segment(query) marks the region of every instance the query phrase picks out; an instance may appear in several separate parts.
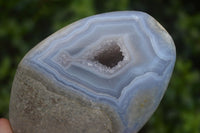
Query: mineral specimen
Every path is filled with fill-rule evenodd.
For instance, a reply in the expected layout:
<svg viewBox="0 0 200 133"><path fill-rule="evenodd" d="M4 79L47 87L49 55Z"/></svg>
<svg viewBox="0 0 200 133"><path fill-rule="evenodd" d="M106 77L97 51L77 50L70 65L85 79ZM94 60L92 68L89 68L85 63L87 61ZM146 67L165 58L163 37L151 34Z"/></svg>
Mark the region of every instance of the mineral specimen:
<svg viewBox="0 0 200 133"><path fill-rule="evenodd" d="M86 18L76 22L58 31L34 47L23 59L18 67L13 84L11 96L9 117L14 133L111 133L136 133L147 121L156 109L162 98L168 85L174 66L176 55L173 40L163 27L153 18L146 13L133 11L124 11L120 12L114 12L97 15Z"/></svg>

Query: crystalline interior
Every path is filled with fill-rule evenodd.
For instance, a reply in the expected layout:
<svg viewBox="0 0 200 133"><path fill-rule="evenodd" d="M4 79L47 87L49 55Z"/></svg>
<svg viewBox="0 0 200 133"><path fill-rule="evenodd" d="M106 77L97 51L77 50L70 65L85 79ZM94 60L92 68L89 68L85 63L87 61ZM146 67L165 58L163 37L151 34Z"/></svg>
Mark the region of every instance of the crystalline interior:
<svg viewBox="0 0 200 133"><path fill-rule="evenodd" d="M101 52L97 53L98 54L94 56L94 61L96 61L103 65L107 67L112 68L117 65L120 61L122 61L124 57L121 51L119 46L115 43L117 42L111 42L111 44L110 45L104 46L104 48Z"/></svg>

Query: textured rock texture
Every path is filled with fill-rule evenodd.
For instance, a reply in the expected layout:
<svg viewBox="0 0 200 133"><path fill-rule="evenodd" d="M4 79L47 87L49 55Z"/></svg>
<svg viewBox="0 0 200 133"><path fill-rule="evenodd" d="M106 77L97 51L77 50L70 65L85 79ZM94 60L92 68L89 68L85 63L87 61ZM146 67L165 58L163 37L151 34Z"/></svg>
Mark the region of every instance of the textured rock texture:
<svg viewBox="0 0 200 133"><path fill-rule="evenodd" d="M131 11L124 11L122 12L114 12L97 15L86 18L76 22L66 27L55 33L37 45L24 57L18 67L13 84L10 105L10 112L9 112L11 124L15 133L85 133L136 133L146 122L157 108L163 96L169 82L174 66L176 56L174 43L170 36L158 22L146 13Z"/></svg>

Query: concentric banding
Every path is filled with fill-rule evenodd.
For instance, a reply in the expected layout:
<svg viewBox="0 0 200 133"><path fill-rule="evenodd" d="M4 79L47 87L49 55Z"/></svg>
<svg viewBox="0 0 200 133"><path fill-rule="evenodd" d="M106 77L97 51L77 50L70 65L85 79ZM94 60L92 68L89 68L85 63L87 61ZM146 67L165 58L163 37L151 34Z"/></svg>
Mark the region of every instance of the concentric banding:
<svg viewBox="0 0 200 133"><path fill-rule="evenodd" d="M47 74L53 76L55 81L68 87L62 89L71 89L88 97L110 105L117 111L124 125L128 125L126 130L129 131L140 128L142 124L147 120L154 111L161 99L164 93L170 78L173 68L175 60L175 49L173 41L166 31L150 16L144 13L138 12L112 12L114 13L109 13L97 15L83 19L57 32L42 42L42 44L37 46L37 50L29 54L26 58L42 72ZM117 65L111 68L105 66L95 61L91 60L95 53L102 49L109 43L113 43L118 46L123 54L123 60L119 61ZM139 112L132 107L138 106L142 103L146 107L145 109L141 108ZM132 116L130 112L134 113L138 112L138 115ZM149 102L144 102L147 98ZM144 98L138 99L139 96ZM138 122L134 122L136 118ZM141 117L144 113L145 115Z"/></svg>

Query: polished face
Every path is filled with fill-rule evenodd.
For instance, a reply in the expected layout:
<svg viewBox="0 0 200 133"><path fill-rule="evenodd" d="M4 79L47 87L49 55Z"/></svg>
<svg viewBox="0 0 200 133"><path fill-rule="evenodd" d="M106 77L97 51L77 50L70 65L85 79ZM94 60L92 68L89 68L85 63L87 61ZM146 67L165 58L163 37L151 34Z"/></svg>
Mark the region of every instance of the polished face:
<svg viewBox="0 0 200 133"><path fill-rule="evenodd" d="M144 13L131 11L129 12L116 12L97 15L86 18L76 22L55 33L51 37L46 39L41 45L39 45L25 58L33 63L37 69L45 75L52 76L57 83L64 85L63 90L69 89L99 103L107 104L115 110L124 126L124 132L135 132L139 130L149 118L155 110L160 102L166 89L172 73L176 57L175 48L173 41L169 35L159 23L150 16Z"/></svg>

